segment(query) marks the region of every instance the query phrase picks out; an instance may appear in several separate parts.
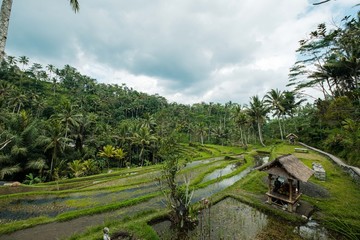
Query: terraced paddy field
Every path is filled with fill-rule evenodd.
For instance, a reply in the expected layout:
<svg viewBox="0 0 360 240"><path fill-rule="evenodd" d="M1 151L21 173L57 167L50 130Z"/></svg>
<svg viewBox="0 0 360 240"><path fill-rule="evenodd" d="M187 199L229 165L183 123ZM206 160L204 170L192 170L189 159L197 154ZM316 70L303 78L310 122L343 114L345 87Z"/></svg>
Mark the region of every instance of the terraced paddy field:
<svg viewBox="0 0 360 240"><path fill-rule="evenodd" d="M282 144L263 148L250 148L246 150L237 147L203 146L199 148L184 146L190 158L181 162L182 167L177 177L178 184L182 184L185 176L190 182L190 186L194 191L192 199L192 209L198 220L197 226L190 231L180 233L173 230L167 218L168 209L160 185L163 164L126 169L115 169L111 172L93 176L27 186L12 187L0 187L0 222L0 239L102 239L102 229L109 226L112 239L334 239L358 239L360 230L360 187L345 173L326 158L311 151L307 154L294 152L295 146ZM293 214L265 203L264 194L267 189L266 176L263 172L253 171L253 167L264 161L272 160L278 155L292 153L309 166L315 161L321 163L328 172L327 181L320 181L312 177L307 185L304 185L303 205L312 207L316 210L312 215L311 220L305 220L300 214ZM202 204L204 197L210 201L208 207Z"/></svg>

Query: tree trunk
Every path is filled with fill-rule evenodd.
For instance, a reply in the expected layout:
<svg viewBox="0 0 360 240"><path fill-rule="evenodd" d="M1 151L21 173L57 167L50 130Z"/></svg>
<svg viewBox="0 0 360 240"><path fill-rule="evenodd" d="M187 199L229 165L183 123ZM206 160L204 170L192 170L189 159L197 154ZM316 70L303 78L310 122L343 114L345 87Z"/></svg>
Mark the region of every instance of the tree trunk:
<svg viewBox="0 0 360 240"><path fill-rule="evenodd" d="M241 126L239 128L240 132L241 142L244 146L245 143L244 141L243 132Z"/></svg>
<svg viewBox="0 0 360 240"><path fill-rule="evenodd" d="M281 120L279 116L278 117L279 128L280 130L281 140L285 140L283 138L283 133L281 125Z"/></svg>
<svg viewBox="0 0 360 240"><path fill-rule="evenodd" d="M261 125L259 121L258 122L258 128L259 140L261 144L261 145L265 147L265 144L263 142L261 130Z"/></svg>
<svg viewBox="0 0 360 240"><path fill-rule="evenodd" d="M9 24L11 11L12 7L13 0L3 0L2 2L0 16L0 61L2 61L4 59L5 55L5 48L7 37Z"/></svg>

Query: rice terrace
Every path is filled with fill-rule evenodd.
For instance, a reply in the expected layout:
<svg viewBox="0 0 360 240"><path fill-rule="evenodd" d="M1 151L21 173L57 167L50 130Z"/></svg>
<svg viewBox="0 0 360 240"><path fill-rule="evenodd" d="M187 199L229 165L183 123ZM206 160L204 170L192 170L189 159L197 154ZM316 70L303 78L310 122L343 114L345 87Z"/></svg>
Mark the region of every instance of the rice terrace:
<svg viewBox="0 0 360 240"><path fill-rule="evenodd" d="M360 5L358 0L236 1L172 1L68 0L24 1L2 0L0 15L0 240L279 240L360 240Z"/></svg>
<svg viewBox="0 0 360 240"><path fill-rule="evenodd" d="M190 213L200 221L197 226L183 233L171 228L165 201L158 182L163 166L159 164L154 166L120 169L112 172L92 176L26 186L8 187L1 187L2 195L0 201L2 226L0 239L39 239L38 233L46 239L100 239L103 226L109 227L113 236L125 236L114 239L171 239L178 234L186 234L179 238L202 239L266 239L270 236L277 239L331 239L335 236L356 236L360 220L358 211L360 191L349 175L327 158L312 151L308 153L295 153L295 145L280 144L258 149L249 148L245 150L238 147L225 147L213 145L197 146L182 146L187 153L194 157L191 162L179 161L182 166L177 177L179 184L186 175L191 187L194 191ZM310 167L313 161L320 163L328 170L326 181L321 181L312 176L307 186L302 186L305 192L299 206L312 209L311 213L304 209L304 214L311 214L311 222L302 215L287 212L278 207L273 207L266 203L264 196L267 188L266 175L262 172L253 170L258 158L264 158L264 153L273 158L285 153L292 153ZM205 198L209 201L206 207L203 202ZM347 188L342 188L339 183ZM249 214L253 217L249 220Z"/></svg>

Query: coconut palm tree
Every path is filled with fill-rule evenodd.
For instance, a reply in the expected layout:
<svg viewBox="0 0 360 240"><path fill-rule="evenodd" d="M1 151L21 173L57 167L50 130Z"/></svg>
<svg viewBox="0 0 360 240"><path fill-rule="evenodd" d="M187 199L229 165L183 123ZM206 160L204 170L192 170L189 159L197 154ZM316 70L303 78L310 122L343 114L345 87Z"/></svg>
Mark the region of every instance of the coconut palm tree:
<svg viewBox="0 0 360 240"><path fill-rule="evenodd" d="M48 152L51 153L50 174L50 178L54 177L52 176L54 168L56 168L59 155L64 152L65 144L70 140L62 136L63 135L65 130L62 125L59 121L53 120L51 119L46 125L45 123L44 131L43 135L39 137L37 141L38 145L43 146L44 148L44 152Z"/></svg>
<svg viewBox="0 0 360 240"><path fill-rule="evenodd" d="M22 64L21 74L20 79L20 87L22 86L22 82L23 74L25 70L25 66L29 64L29 58L25 56L21 56L18 58L18 62Z"/></svg>
<svg viewBox="0 0 360 240"><path fill-rule="evenodd" d="M29 63L29 58L26 56L20 56L18 60L18 62L22 64L22 69L20 70L25 71L25 65L26 67Z"/></svg>
<svg viewBox="0 0 360 240"><path fill-rule="evenodd" d="M276 89L272 89L265 95L264 99L264 103L273 111L273 116L276 116L278 121L281 139L282 141L283 139L283 129L281 123L281 118L284 114L285 116L285 107L283 106L284 100L283 101L284 97L283 94L280 90Z"/></svg>
<svg viewBox="0 0 360 240"><path fill-rule="evenodd" d="M237 127L239 128L241 141L244 146L248 145L247 144L246 138L244 132L245 125L247 124L248 120L248 115L246 114L244 106L242 106L239 104L234 104L232 108L231 117Z"/></svg>
<svg viewBox="0 0 360 240"><path fill-rule="evenodd" d="M7 37L9 24L12 7L13 0L2 0L1 10L0 15L0 61L4 59L5 53L5 48ZM70 0L70 4L72 8L75 13L79 11L80 8L78 0Z"/></svg>
<svg viewBox="0 0 360 240"><path fill-rule="evenodd" d="M71 105L69 101L67 101L62 105L63 109L62 112L58 113L55 117L57 120L58 118L65 128L65 133L64 137L67 138L68 138L68 134L72 132L73 128L77 128L79 125L79 120L82 116L82 114L77 113L75 110L77 106L75 105Z"/></svg>
<svg viewBox="0 0 360 240"><path fill-rule="evenodd" d="M260 100L258 96L253 96L252 98L251 96L250 106L248 109L248 114L257 125L258 132L259 138L261 145L265 146L265 144L263 142L262 131L261 127L265 122L266 116L269 110L269 108L265 105L263 100Z"/></svg>
<svg viewBox="0 0 360 240"><path fill-rule="evenodd" d="M155 136L156 135L151 134L149 129L145 127L140 127L139 131L135 132L134 135L134 144L135 144L140 147L139 160L140 163L141 161L141 166L145 165L144 164L144 161L143 156L147 148L150 147L152 143L153 143L158 140L157 139Z"/></svg>

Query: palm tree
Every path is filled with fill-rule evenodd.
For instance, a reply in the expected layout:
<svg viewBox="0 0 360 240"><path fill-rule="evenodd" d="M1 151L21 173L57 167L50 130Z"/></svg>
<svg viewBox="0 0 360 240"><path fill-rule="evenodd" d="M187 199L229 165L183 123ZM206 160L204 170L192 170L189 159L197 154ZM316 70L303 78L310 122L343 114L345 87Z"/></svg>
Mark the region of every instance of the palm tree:
<svg viewBox="0 0 360 240"><path fill-rule="evenodd" d="M119 161L118 167L120 168L122 164L121 165L121 161L125 158L126 154L123 150L124 149L118 148L116 150L115 148L114 154L114 158Z"/></svg>
<svg viewBox="0 0 360 240"><path fill-rule="evenodd" d="M262 131L261 126L265 123L266 115L267 114L269 110L268 107L266 107L263 100L260 100L258 96L253 96L252 98L251 96L250 106L248 109L248 114L257 125L259 138L261 145L265 146L265 144L263 142Z"/></svg>
<svg viewBox="0 0 360 240"><path fill-rule="evenodd" d="M281 124L281 115L282 117L285 113L285 107L283 106L284 100L283 101L284 98L283 93L277 89L272 89L265 95L264 99L264 103L273 110L274 114L272 115L277 117L280 131L281 140L283 140L283 130Z"/></svg>
<svg viewBox="0 0 360 240"><path fill-rule="evenodd" d="M28 99L27 98L24 94L21 94L14 92L14 95L9 98L10 104L12 105L13 109L13 113L17 112L18 113L20 112L21 108L22 107L23 107Z"/></svg>
<svg viewBox="0 0 360 240"><path fill-rule="evenodd" d="M52 174L54 169L57 165L57 161L58 157L63 151L66 143L69 139L63 137L64 129L60 122L58 121L50 120L45 126L44 132L43 135L38 138L38 144L44 147L44 152L51 152L50 176L52 178Z"/></svg>
<svg viewBox="0 0 360 240"><path fill-rule="evenodd" d="M113 158L114 157L115 147L114 147L110 145L105 145L107 146L104 146L102 150L98 153L98 156L103 157L107 159L108 171L109 169L109 160Z"/></svg>
<svg viewBox="0 0 360 240"><path fill-rule="evenodd" d="M45 160L41 158L39 158L36 160L29 161L26 165L26 168L31 169L39 170L39 176L41 180L43 174L43 170L48 167Z"/></svg>
<svg viewBox="0 0 360 240"><path fill-rule="evenodd" d="M29 64L29 58L26 56L20 56L18 60L18 62L22 64L22 71L25 71L25 66Z"/></svg>
<svg viewBox="0 0 360 240"><path fill-rule="evenodd" d="M20 56L18 60L18 62L22 64L21 74L20 79L20 87L22 86L22 82L23 74L25 70L25 66L28 65L29 61L29 58L25 56Z"/></svg>
<svg viewBox="0 0 360 240"><path fill-rule="evenodd" d="M5 49L8 31L9 24L12 7L13 0L3 0L2 2L0 16L0 60L1 62L4 58L5 54ZM70 0L70 4L72 8L75 13L79 11L80 8L78 0Z"/></svg>
<svg viewBox="0 0 360 240"><path fill-rule="evenodd" d="M157 138L152 134L151 134L149 129L145 127L140 127L139 131L135 132L134 137L134 143L140 146L139 161L141 161L141 165L142 167L144 162L143 155L147 147L157 140Z"/></svg>
<svg viewBox="0 0 360 240"><path fill-rule="evenodd" d="M79 126L79 120L82 116L82 114L80 114L76 113L74 109L77 107L75 105L71 105L68 101L63 104L63 111L60 113L56 115L56 118L60 120L60 122L64 125L65 129L65 133L64 137L66 138L68 137L68 133L71 133L72 128L75 128Z"/></svg>
<svg viewBox="0 0 360 240"><path fill-rule="evenodd" d="M204 137L207 133L207 129L204 123L202 122L198 123L195 127L195 129L196 133L200 136L200 141L203 146L204 144Z"/></svg>
<svg viewBox="0 0 360 240"><path fill-rule="evenodd" d="M84 174L83 164L82 164L81 160L75 160L71 162L70 162L67 164L69 169L70 169L75 177L76 178L77 178Z"/></svg>
<svg viewBox="0 0 360 240"><path fill-rule="evenodd" d="M96 161L92 159L88 159L88 160L83 161L82 166L82 170L84 171L84 175L90 175L94 174L99 173L99 170L98 165Z"/></svg>
<svg viewBox="0 0 360 240"><path fill-rule="evenodd" d="M233 106L232 111L232 118L235 123L236 126L239 127L241 141L244 146L248 145L247 144L247 143L243 128L244 128L248 121L248 117L246 113L245 112L244 107L239 104L237 104Z"/></svg>

